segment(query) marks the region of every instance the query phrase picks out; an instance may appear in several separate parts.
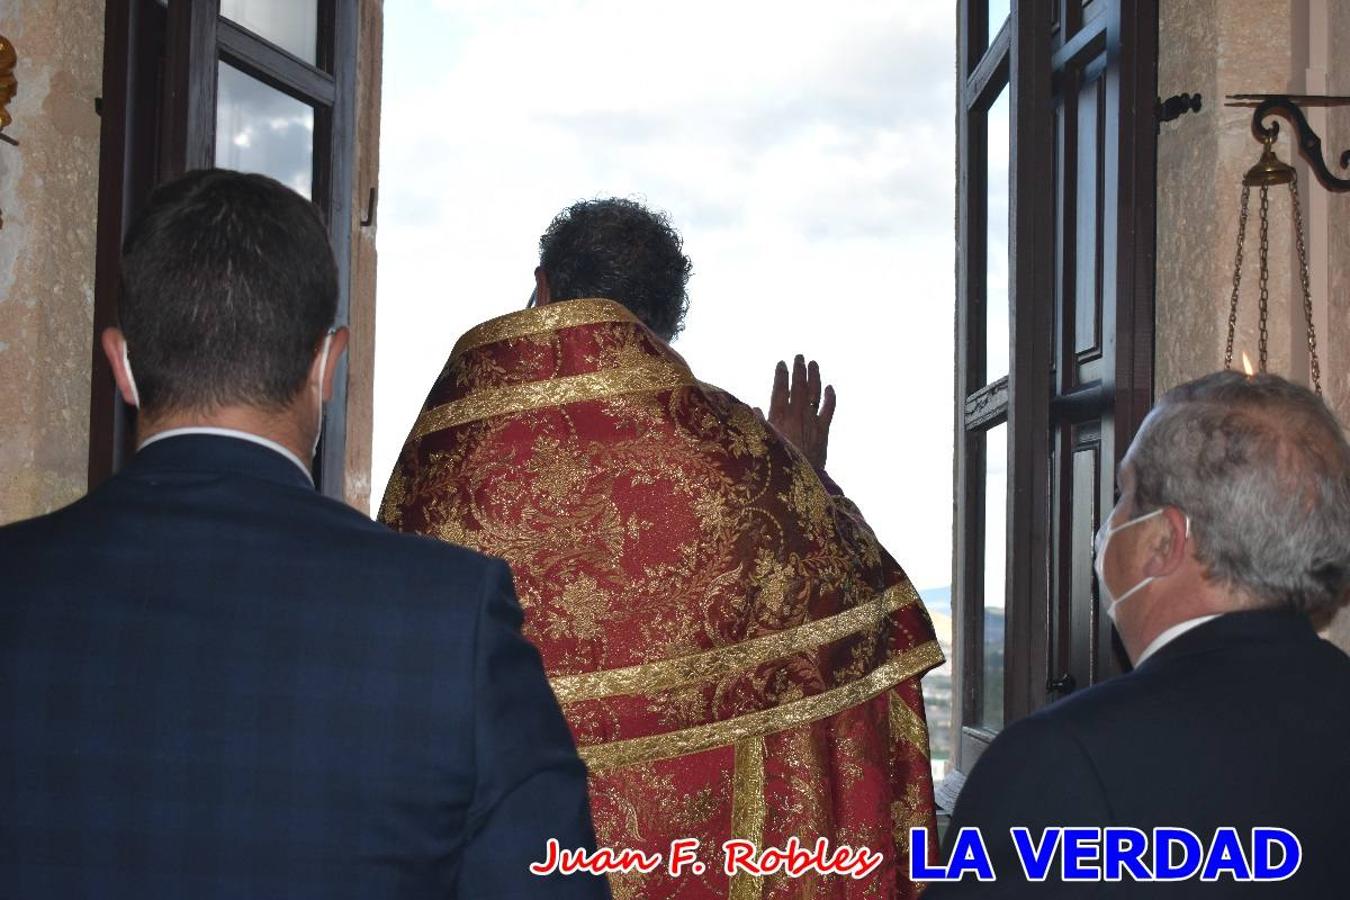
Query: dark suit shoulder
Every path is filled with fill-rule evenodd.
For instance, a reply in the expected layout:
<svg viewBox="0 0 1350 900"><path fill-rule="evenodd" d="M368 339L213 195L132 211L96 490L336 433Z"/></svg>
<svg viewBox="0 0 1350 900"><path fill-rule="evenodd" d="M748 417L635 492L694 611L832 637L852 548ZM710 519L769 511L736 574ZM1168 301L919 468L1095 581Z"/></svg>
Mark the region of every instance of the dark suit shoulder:
<svg viewBox="0 0 1350 900"><path fill-rule="evenodd" d="M1134 671L1082 690L1041 710L1037 715L1050 717L1078 735L1114 735L1144 726L1157 732L1193 730L1193 723L1201 719L1212 725L1228 716L1244 718L1253 706L1279 711L1305 707L1326 723L1350 724L1350 659L1340 648L1316 636L1306 621L1288 621L1293 614L1265 613L1231 614L1236 621L1211 623L1184 635ZM1267 623L1274 626L1266 636L1259 629Z"/></svg>
<svg viewBox="0 0 1350 900"><path fill-rule="evenodd" d="M489 586L498 584L505 563L474 551L432 538L397 533L351 507L308 488L233 474L155 473L154 479L122 472L72 504L42 516L0 527L0 563L22 585L34 586L81 582L98 573L124 581L126 572L182 575L217 569L227 560L250 570L212 580L223 588L277 590L293 597L313 595L348 608L379 606L474 609ZM308 582L321 590L305 591Z"/></svg>
<svg viewBox="0 0 1350 900"><path fill-rule="evenodd" d="M289 553L296 556L312 553L326 561L334 577L351 589L344 591L346 603L376 610L398 607L435 616L445 621L462 621L465 616L476 615L485 593L510 574L503 561L432 537L398 533L344 503L311 491L290 491L301 496L286 498L284 510L262 515L257 527L275 529L279 545L293 544Z"/></svg>
<svg viewBox="0 0 1350 900"><path fill-rule="evenodd" d="M59 530L64 522L79 514L80 510L90 502L91 495L87 494L67 505L37 516L0 525L0 551L43 540L55 530Z"/></svg>
<svg viewBox="0 0 1350 900"><path fill-rule="evenodd" d="M386 552L431 565L471 569L486 572L502 564L498 558L488 556L472 549L428 536L397 532L346 504L315 492L307 492L302 502L306 504L333 529L333 536L359 542L366 542Z"/></svg>
<svg viewBox="0 0 1350 900"><path fill-rule="evenodd" d="M64 574L58 571L53 573L49 560L59 560L74 552L79 543L97 539L97 535L128 526L119 518L103 508L96 490L52 511L30 518L16 521L0 526L0 569L13 575L28 569L41 569L45 564L50 574ZM75 576L77 569L63 573Z"/></svg>
<svg viewBox="0 0 1350 900"><path fill-rule="evenodd" d="M1047 785L1062 782L1067 772L1075 772L1087 781L1096 781L1093 763L1082 744L1057 705L1043 709L1014 722L1003 729L982 755L971 773L972 780L978 775L981 781L1014 778L1024 782L1044 781Z"/></svg>
<svg viewBox="0 0 1350 900"><path fill-rule="evenodd" d="M1099 721L1119 716L1123 710L1140 703L1148 702L1148 696L1156 690L1167 690L1169 686L1166 681L1140 677L1136 674L1115 677L1075 692L1039 710L1024 721L1036 721L1072 732L1093 729Z"/></svg>

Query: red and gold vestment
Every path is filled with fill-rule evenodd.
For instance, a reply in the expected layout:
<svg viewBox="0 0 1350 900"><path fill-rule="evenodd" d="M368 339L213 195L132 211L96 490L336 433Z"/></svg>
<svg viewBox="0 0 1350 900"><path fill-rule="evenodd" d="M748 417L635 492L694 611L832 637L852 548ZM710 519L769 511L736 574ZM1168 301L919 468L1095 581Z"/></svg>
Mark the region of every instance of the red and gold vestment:
<svg viewBox="0 0 1350 900"><path fill-rule="evenodd" d="M943 660L927 614L902 569L881 547L854 507L749 406L694 378L682 359L615 302L577 299L506 315L473 328L457 343L406 444L383 502L381 520L398 530L436 536L504 559L511 565L525 616L524 632L537 645L587 766L599 844L664 852L675 838L699 838L703 875L631 874L611 878L617 898L904 898L918 894L906 877L909 826L932 825L934 809L920 676ZM884 853L882 868L862 881L841 876L730 878L722 872L722 842L734 836L779 848L793 835L810 847L818 836Z"/></svg>

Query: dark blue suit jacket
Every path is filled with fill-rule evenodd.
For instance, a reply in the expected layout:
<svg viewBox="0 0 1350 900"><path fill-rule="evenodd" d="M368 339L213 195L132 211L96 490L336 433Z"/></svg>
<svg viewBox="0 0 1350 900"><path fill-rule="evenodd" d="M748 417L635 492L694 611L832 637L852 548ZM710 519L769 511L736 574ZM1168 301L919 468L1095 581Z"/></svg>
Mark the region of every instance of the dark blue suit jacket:
<svg viewBox="0 0 1350 900"><path fill-rule="evenodd" d="M1071 696L1009 726L985 751L962 788L945 841L945 861L960 827L979 826L993 858L996 882L979 884L971 874L958 883L932 885L925 898L1050 898L1327 898L1347 896L1346 843L1350 835L1350 657L1317 636L1305 617L1288 612L1254 611L1224 615L1179 636L1130 673ZM1035 841L1046 826L1133 826L1150 833L1154 826L1179 826L1195 831L1207 849L1218 827L1235 826L1249 850L1252 827L1280 827L1293 831L1302 844L1302 868L1288 881L1235 883L1227 873L1211 884L1195 879L1168 884L1139 883L1127 877L1118 883L1065 883L1059 880L1059 856L1046 883L1028 884L1016 859L1009 829L1017 824L1029 828Z"/></svg>
<svg viewBox="0 0 1350 900"><path fill-rule="evenodd" d="M314 491L295 464L271 450L239 439L196 435L170 438L144 448L124 471L74 505L50 515L0 529L0 897L285 898L608 897L603 879L538 879L526 868L555 836L566 846L593 846L584 769L533 647L520 634L521 615L506 564L434 540L398 535Z"/></svg>

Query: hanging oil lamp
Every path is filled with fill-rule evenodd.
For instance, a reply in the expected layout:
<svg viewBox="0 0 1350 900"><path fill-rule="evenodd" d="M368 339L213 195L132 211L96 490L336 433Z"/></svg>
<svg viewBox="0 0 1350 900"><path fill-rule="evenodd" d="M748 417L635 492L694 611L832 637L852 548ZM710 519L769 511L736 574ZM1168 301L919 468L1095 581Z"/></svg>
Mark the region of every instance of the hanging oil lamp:
<svg viewBox="0 0 1350 900"><path fill-rule="evenodd" d="M1268 352L1269 276L1269 191L1272 186L1287 184L1290 192L1301 288L1306 327L1311 381L1317 393L1321 395L1320 370L1312 308L1308 263L1296 169L1278 158L1273 149L1276 131L1263 135L1263 150L1259 161L1246 172L1243 179L1224 365L1225 370L1231 369L1241 284L1251 187L1259 187L1259 217L1258 278L1259 284L1258 315L1259 329L1257 366L1260 372L1267 371Z"/></svg>

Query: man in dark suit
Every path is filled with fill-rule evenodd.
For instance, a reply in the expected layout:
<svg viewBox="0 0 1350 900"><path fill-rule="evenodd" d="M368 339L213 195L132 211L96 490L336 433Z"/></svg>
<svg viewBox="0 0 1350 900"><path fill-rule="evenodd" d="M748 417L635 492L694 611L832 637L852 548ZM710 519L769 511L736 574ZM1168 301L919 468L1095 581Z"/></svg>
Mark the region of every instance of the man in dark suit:
<svg viewBox="0 0 1350 900"><path fill-rule="evenodd" d="M1350 658L1317 635L1309 619L1323 621L1345 602L1350 584L1350 450L1338 423L1317 396L1274 376L1224 372L1175 388L1151 412L1122 464L1119 501L1097 538L1098 586L1134 667L1131 673L1076 694L1008 727L984 752L961 791L943 850L950 856L964 827L980 828L998 880L934 883L926 896L936 900L953 897L1344 897L1346 846L1350 827ZM1044 883L1027 883L1009 829L1026 826L1035 841L1047 826L1133 826L1152 836L1153 827L1189 828L1209 850L1220 827L1233 827L1250 855L1252 828L1287 828L1301 843L1301 867L1288 881L1240 884L1232 871L1165 884L1143 884L1128 873L1117 883L1063 881L1059 852ZM1152 866L1152 846L1142 860Z"/></svg>
<svg viewBox="0 0 1350 900"><path fill-rule="evenodd" d="M139 407L139 451L123 471L71 507L0 531L0 897L462 898L609 896L603 879L579 876L540 879L528 871L554 837L566 848L593 845L584 770L534 650L520 635L521 614L505 564L434 540L397 535L314 491L309 468L346 330L333 328L338 282L324 227L312 205L270 178L202 170L159 188L126 240L120 329L108 328L101 340L123 397Z"/></svg>

